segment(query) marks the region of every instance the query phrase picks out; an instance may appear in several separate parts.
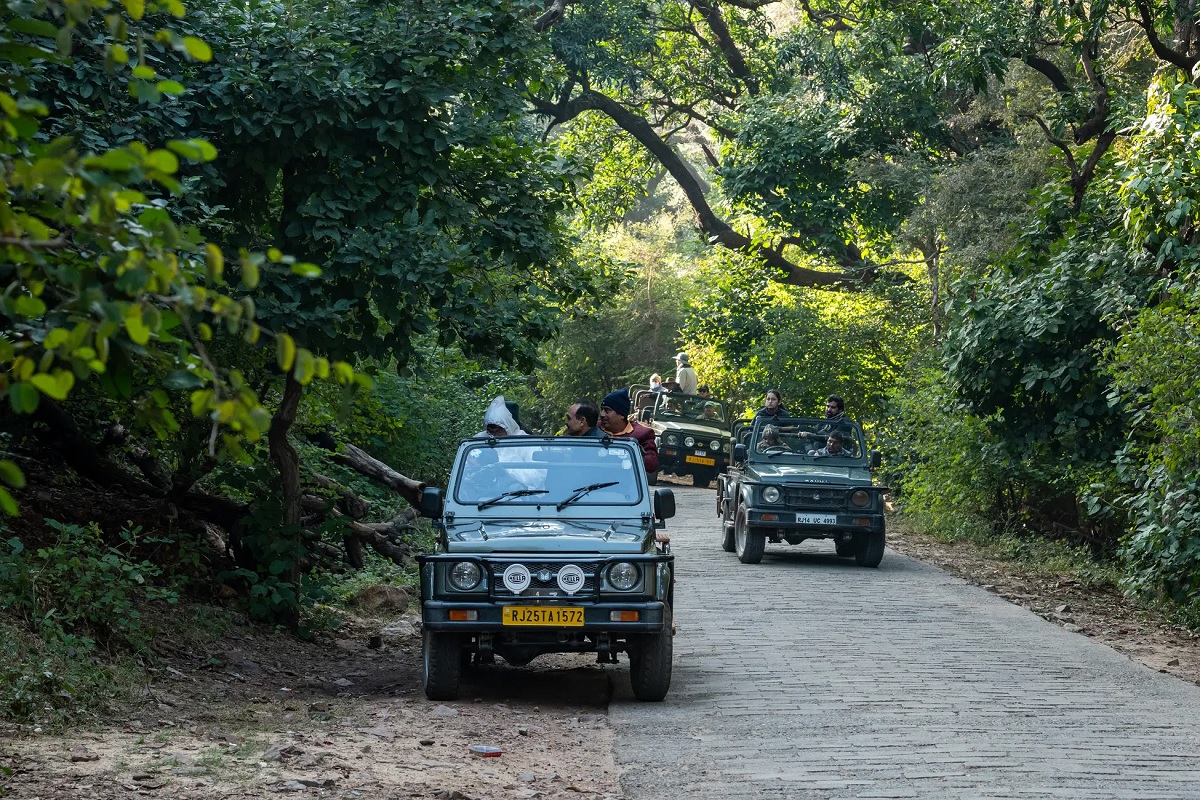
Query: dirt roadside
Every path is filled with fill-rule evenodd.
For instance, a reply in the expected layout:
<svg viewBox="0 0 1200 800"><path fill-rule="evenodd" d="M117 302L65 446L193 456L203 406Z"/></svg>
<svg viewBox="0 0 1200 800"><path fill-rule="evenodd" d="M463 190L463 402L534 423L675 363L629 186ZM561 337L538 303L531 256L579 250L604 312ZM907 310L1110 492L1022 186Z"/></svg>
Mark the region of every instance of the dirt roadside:
<svg viewBox="0 0 1200 800"><path fill-rule="evenodd" d="M103 729L60 735L0 729L0 764L15 771L0 781L4 798L168 798L172 800L287 797L548 800L616 800L621 796L606 713L614 667L598 665L581 656L546 657L520 670L502 665L472 668L464 682L462 700L452 703L429 703L420 690L421 644L409 613L406 626L393 624L381 649L366 646L379 626L348 625L340 637L312 644L248 627L238 628L205 652L176 653L141 693L141 702ZM502 750L499 757L482 757L469 749L477 744Z"/></svg>

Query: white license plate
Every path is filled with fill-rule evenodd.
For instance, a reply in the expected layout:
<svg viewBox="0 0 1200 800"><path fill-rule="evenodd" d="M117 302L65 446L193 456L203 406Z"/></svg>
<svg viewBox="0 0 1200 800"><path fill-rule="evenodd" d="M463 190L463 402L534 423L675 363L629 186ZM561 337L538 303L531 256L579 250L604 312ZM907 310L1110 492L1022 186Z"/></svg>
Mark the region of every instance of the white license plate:
<svg viewBox="0 0 1200 800"><path fill-rule="evenodd" d="M707 452L704 450L695 450L694 452L696 456L700 456L702 457L707 456Z"/></svg>
<svg viewBox="0 0 1200 800"><path fill-rule="evenodd" d="M814 514L796 514L796 524L833 525L837 524L837 519L836 515Z"/></svg>

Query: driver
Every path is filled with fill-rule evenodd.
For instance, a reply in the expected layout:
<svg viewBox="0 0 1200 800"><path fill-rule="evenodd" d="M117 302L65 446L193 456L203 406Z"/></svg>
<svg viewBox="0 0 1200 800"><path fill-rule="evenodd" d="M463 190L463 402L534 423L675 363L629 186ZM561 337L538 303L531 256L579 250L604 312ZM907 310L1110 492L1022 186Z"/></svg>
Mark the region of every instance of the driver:
<svg viewBox="0 0 1200 800"><path fill-rule="evenodd" d="M780 439L778 428L772 425L765 425L761 437L757 445L757 452L762 453L772 449L789 451L792 449Z"/></svg>

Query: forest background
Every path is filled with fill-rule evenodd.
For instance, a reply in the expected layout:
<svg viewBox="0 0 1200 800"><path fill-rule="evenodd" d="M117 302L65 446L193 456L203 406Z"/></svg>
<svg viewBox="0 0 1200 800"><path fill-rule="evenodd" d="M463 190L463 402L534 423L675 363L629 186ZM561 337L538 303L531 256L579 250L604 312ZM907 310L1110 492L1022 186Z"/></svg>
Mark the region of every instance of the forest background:
<svg viewBox="0 0 1200 800"><path fill-rule="evenodd" d="M444 482L458 438L479 431L486 402L497 393L519 402L526 429L554 433L570 403L673 370L674 352L687 351L703 382L738 411L752 411L776 387L794 412L818 413L828 392L841 394L885 457L882 476L908 523L944 535L1006 541L1017 549L1052 540L1138 596L1200 626L1200 475L1197 203L1200 192L1200 32L1195 1L829 2L822 0L348 0L338 3L147 0L12 0L0 11L0 274L1 505L7 516L0 557L0 710L16 718L66 712L80 701L82 651L109 658L146 651L153 634L145 605L217 597L306 634L321 625L323 605L377 581L404 580L428 533L409 508L421 484Z"/></svg>

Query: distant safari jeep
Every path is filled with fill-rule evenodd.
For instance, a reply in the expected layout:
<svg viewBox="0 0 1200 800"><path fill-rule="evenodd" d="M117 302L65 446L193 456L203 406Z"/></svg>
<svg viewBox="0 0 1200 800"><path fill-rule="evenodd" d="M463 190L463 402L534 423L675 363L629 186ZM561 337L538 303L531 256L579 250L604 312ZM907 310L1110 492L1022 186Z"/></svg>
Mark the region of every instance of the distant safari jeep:
<svg viewBox="0 0 1200 800"><path fill-rule="evenodd" d="M424 689L429 699L455 699L462 669L475 653L487 659L497 654L512 665L521 666L543 653L592 651L613 662L620 651L629 654L631 687L637 699L655 701L665 698L671 680L673 555L656 544L656 528L676 512L671 489L649 489L639 444L632 439L514 436L465 439L460 445L446 491L427 489L421 500L421 513L433 519L439 537L436 554L419 557L424 639Z"/></svg>
<svg viewBox="0 0 1200 800"><path fill-rule="evenodd" d="M639 419L654 430L658 447L659 473L691 477L695 486L706 487L727 467L730 450L730 425L725 404L716 399L678 393L638 392L635 403L638 407Z"/></svg>
<svg viewBox="0 0 1200 800"><path fill-rule="evenodd" d="M861 428L853 421L801 418L773 420L756 419L736 422L733 429L734 450L730 469L718 482L718 514L722 519L722 548L736 553L741 563L757 563L762 559L767 541L798 544L807 539L833 539L838 556L854 557L861 566L877 567L885 550L884 487L872 485L872 470L879 466L879 452L866 450Z"/></svg>

